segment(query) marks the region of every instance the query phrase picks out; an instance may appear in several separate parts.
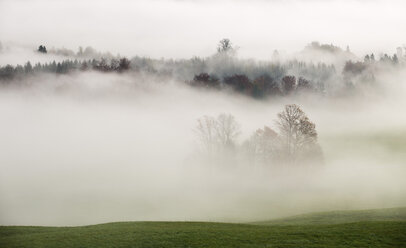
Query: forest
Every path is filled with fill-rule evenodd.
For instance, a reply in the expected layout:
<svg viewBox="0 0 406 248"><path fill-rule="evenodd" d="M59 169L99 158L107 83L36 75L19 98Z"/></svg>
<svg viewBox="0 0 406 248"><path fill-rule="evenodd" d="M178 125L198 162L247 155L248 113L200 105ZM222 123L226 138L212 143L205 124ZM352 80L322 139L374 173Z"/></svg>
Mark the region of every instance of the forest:
<svg viewBox="0 0 406 248"><path fill-rule="evenodd" d="M280 97L303 93L316 93L321 95L336 96L351 94L363 87L367 87L375 82L375 74L385 71L404 68L406 64L406 48L398 47L394 55L382 54L376 59L374 53L368 54L362 59L358 59L349 49L345 50L331 44L311 43L303 49L302 54L320 52L337 57L337 61L330 63L318 62L318 63L302 61L297 58L291 59L282 59L277 51L275 50L271 61L258 61L247 59L241 59L237 57L238 50L229 39L223 39L218 43L216 53L206 58L194 57L190 59L154 59L136 56L130 59L119 56L114 56L110 53L101 53L90 47L80 48L76 53L67 49L55 49L48 51L45 46L39 45L37 52L45 56L52 53L66 58L61 61L44 63L39 62L32 65L29 61L22 65L5 65L0 67L0 80L4 86L15 80L20 81L27 77L31 77L42 73L55 74L66 74L93 71L105 73L130 73L135 77L154 77L162 81L177 80L193 87L206 89L231 91L258 99ZM342 57L349 59L342 63L336 62Z"/></svg>

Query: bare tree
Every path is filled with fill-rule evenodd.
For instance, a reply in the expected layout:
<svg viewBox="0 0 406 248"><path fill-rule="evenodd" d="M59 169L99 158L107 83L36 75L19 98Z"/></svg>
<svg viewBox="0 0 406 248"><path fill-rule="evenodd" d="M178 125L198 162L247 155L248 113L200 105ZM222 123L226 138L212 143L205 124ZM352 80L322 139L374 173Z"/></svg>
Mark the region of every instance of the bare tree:
<svg viewBox="0 0 406 248"><path fill-rule="evenodd" d="M236 122L235 117L229 114L221 114L216 118L208 116L204 116L197 120L197 126L195 132L204 151L208 153L209 156L229 151L233 149L235 145L235 140L240 133L240 125Z"/></svg>
<svg viewBox="0 0 406 248"><path fill-rule="evenodd" d="M217 137L222 148L224 148L228 149L233 148L235 144L235 140L238 136L240 133L240 125L236 122L235 117L229 114L223 114L225 113L218 115L216 126L216 131Z"/></svg>
<svg viewBox="0 0 406 248"><path fill-rule="evenodd" d="M204 116L196 121L198 122L195 132L198 138L200 143L207 154L212 155L215 150L217 145L216 126L217 124L215 118L208 116Z"/></svg>
<svg viewBox="0 0 406 248"><path fill-rule="evenodd" d="M298 158L312 148L317 145L317 133L315 129L315 124L310 121L309 119L299 106L293 104L291 105L286 105L284 110L278 114L278 118L277 123L280 133L284 155L285 155L287 160L291 162L296 163Z"/></svg>

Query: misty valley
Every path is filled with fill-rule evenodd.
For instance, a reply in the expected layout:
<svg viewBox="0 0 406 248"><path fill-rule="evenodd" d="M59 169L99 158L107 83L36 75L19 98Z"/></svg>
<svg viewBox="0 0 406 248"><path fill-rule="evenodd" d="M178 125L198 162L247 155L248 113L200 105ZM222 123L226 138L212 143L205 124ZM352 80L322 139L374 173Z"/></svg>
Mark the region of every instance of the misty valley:
<svg viewBox="0 0 406 248"><path fill-rule="evenodd" d="M396 55L372 59L368 54L362 62L346 62L340 66L340 58L332 64L315 64L278 58L274 61L258 62L238 59L228 39L220 41L216 53L209 58L185 60L154 60L136 57L132 59L109 57L92 49L64 54L59 62L1 66L2 98L2 188L3 222L13 224L86 224L120 220L181 220L254 221L314 211L404 206L404 159L405 118L402 114L405 89L403 81L405 58L400 49ZM307 52L315 50L339 57L350 53L337 47L313 42L303 50ZM38 56L51 56L59 50L44 52L39 47ZM32 199L28 207L20 204L28 197ZM74 202L75 208L64 208L68 202Z"/></svg>
<svg viewBox="0 0 406 248"><path fill-rule="evenodd" d="M403 1L312 1L199 1L148 0L126 1L92 1L2 0L0 8L0 247L344 247L406 247L406 45L401 43L406 38L399 28L406 23Z"/></svg>

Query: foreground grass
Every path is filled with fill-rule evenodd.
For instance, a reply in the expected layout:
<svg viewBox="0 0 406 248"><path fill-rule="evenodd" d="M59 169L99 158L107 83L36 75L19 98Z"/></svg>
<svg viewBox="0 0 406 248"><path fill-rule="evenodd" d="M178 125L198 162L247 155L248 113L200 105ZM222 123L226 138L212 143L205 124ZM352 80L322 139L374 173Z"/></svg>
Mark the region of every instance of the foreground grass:
<svg viewBox="0 0 406 248"><path fill-rule="evenodd" d="M406 221L392 220L386 221L365 221L352 223L319 225L306 224L284 225L262 225L195 222L127 222L78 227L16 227L10 226L0 227L0 247L62 247L140 247L144 248L153 247L406 247Z"/></svg>

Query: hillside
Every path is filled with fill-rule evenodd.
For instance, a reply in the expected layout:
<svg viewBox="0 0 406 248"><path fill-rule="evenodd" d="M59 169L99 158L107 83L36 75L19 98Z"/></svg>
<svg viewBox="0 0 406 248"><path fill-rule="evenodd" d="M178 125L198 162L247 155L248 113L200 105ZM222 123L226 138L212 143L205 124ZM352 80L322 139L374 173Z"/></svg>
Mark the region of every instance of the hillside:
<svg viewBox="0 0 406 248"><path fill-rule="evenodd" d="M403 247L406 243L406 235L405 208L398 209L336 212L324 213L318 213L304 217L293 217L289 219L291 225L284 226L272 225L268 222L263 222L264 225L236 224L197 222L125 222L76 227L38 227L6 226L0 227L0 247L66 247L140 247L144 248L153 247L299 247ZM312 225L324 223L336 223L338 215L340 220L364 220L361 222L341 224ZM294 225L292 219L301 224ZM386 221L370 221L370 220L380 219ZM320 218L324 221L314 221ZM367 218L372 215L372 219Z"/></svg>

